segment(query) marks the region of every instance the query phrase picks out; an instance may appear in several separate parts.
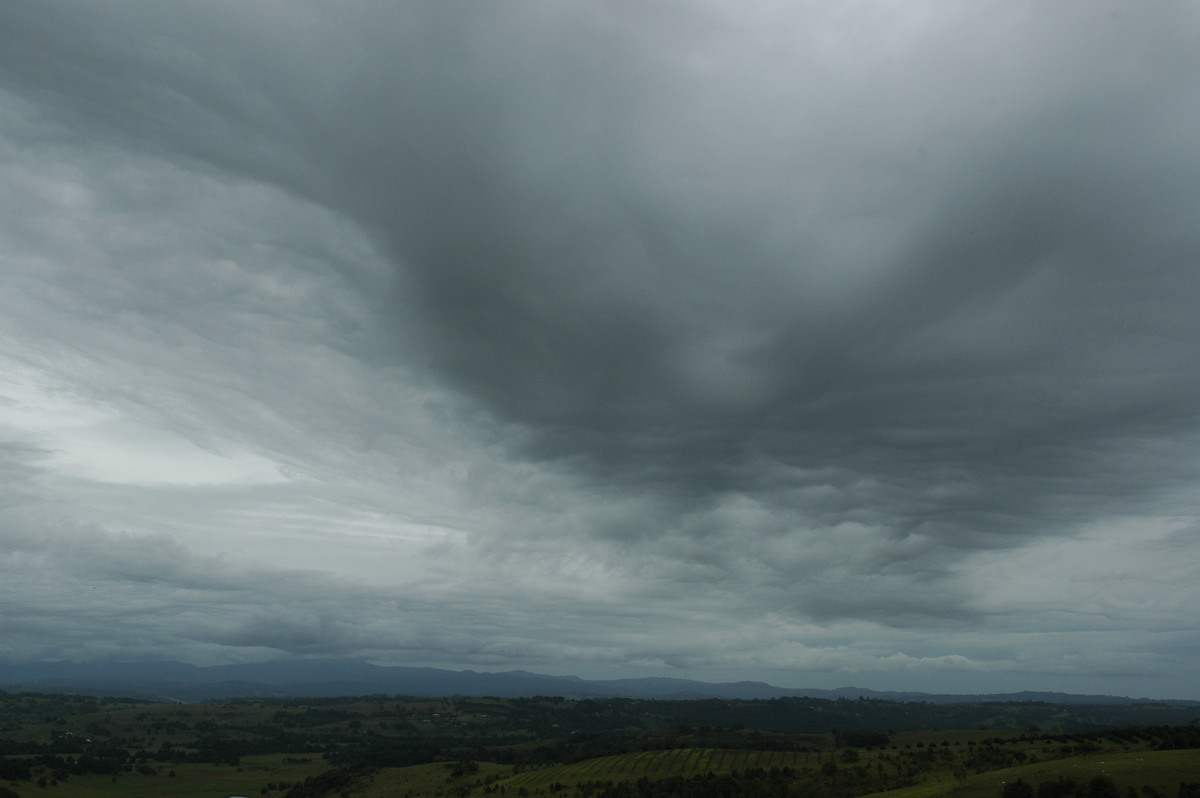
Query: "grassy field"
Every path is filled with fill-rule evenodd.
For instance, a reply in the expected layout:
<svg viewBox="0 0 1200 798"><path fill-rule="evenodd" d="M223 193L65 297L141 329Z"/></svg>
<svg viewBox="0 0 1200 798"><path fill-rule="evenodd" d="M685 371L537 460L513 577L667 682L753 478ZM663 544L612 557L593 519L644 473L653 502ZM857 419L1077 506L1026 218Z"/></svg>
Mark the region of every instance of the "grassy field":
<svg viewBox="0 0 1200 798"><path fill-rule="evenodd" d="M720 775L751 769L791 768L801 780L815 774L821 767L816 754L716 749L677 749L602 757L568 765L559 765L513 772L513 767L481 763L477 772L453 778L450 764L384 769L353 786L350 794L364 798L463 796L494 794L538 796L560 795L569 798L577 786L591 782L633 782L644 776L653 781L679 776L688 777L712 773ZM1164 751L1141 750L1125 752L1111 750L1006 768L968 776L964 785L954 777L951 764L922 773L915 787L874 794L873 798L998 798L1005 782L1023 779L1035 789L1041 782L1072 778L1085 787L1092 778L1102 774L1112 777L1122 797L1132 788L1142 798L1146 786L1169 798L1176 796L1180 782L1200 782L1200 750ZM871 770L883 763L895 763L887 751L864 752L854 764L841 763L841 767ZM829 754L824 755L825 764L832 760Z"/></svg>
<svg viewBox="0 0 1200 798"><path fill-rule="evenodd" d="M602 757L571 764L543 767L515 772L512 767L479 762L479 773L455 778L449 776L450 764L425 765L413 767L384 769L355 785L352 794L370 798L389 796L431 796L469 789L465 794L480 795L485 787L511 795L527 794L531 795L548 794L554 784L570 788L582 783L610 781L614 782L633 781L643 777L653 780L710 773L722 774L754 768L790 768L796 771L818 768L818 754L812 753L718 749L672 749Z"/></svg>
<svg viewBox="0 0 1200 798"><path fill-rule="evenodd" d="M470 788L477 783L482 785L499 780L512 772L512 767L480 762L478 771L468 776L453 777L452 773L453 763L444 763L421 765L404 768L386 768L371 774L355 784L351 792L355 798L396 798L400 796L438 796L454 792L456 787ZM481 788L471 790L476 794L481 794Z"/></svg>
<svg viewBox="0 0 1200 798"><path fill-rule="evenodd" d="M570 798L611 785L635 785L644 795L685 791L749 796L793 794L849 797L906 785L885 795L909 798L941 796L998 798L1005 782L1020 778L1033 787L1065 777L1086 785L1096 774L1108 774L1118 785L1121 797L1178 798L1180 782L1200 782L1200 729L1193 725L1118 727L1067 734L1038 734L1026 708L983 707L973 717L981 722L966 729L915 727L895 733L786 732L773 728L697 725L725 712L775 711L767 720L787 726L789 712L801 716L892 712L903 718L926 711L915 704L896 708L870 702L687 703L546 699L401 699L382 696L186 705L49 694L0 694L0 765L13 781L3 784L23 797L64 798L282 796L311 777L307 793L370 798L465 798L498 795L508 798ZM1007 711L1022 722L1002 732L994 720ZM463 755L497 760L468 763L449 761ZM1038 710L1051 719L1071 708ZM395 764L443 760L401 769ZM1151 749L1196 747L1163 753Z"/></svg>
<svg viewBox="0 0 1200 798"><path fill-rule="evenodd" d="M816 766L816 755L803 753L714 749L673 749L603 757L572 764L538 769L517 774L501 781L501 785L511 789L525 788L530 792L546 788L555 783L570 785L592 781L633 781L644 776L653 780L711 772L719 774L750 768L768 769L789 767L795 770Z"/></svg>
<svg viewBox="0 0 1200 798"><path fill-rule="evenodd" d="M937 796L952 796L956 798L997 798L1006 782L1022 779L1036 789L1039 784L1063 777L1086 783L1096 775L1111 776L1122 796L1132 787L1141 795L1143 786L1148 786L1167 796L1176 796L1180 782L1200 782L1200 749L1173 751L1142 751L1123 753L1107 752L1038 763L973 775L961 787L948 772L915 787L876 794L870 798L933 798Z"/></svg>
<svg viewBox="0 0 1200 798"><path fill-rule="evenodd" d="M208 798L235 795L258 796L269 783L294 783L327 770L329 765L319 758L307 763L285 762L287 755L244 756L240 766L200 764L162 764L162 775L151 776L132 773L123 774L114 780L111 776L98 774L74 775L45 788L30 787L29 783L9 786L26 798L32 794L49 798ZM282 792L272 792L271 795L280 796ZM174 777L165 775L173 771Z"/></svg>
<svg viewBox="0 0 1200 798"><path fill-rule="evenodd" d="M497 793L536 796L553 794L552 784L567 788L560 795L571 796L574 786L590 782L632 782L644 776L653 781L673 777L788 767L800 775L813 773L822 766L815 753L692 748L645 752L596 758L577 763L513 771L513 766L482 762L462 773L459 763L442 763L378 770L358 780L348 791L357 798L432 798L439 796L479 796ZM1200 782L1200 750L1140 751L1104 751L970 775L961 785L948 768L924 773L920 784L905 789L873 794L873 798L998 798L1005 782L1021 779L1033 786L1064 777L1085 784L1096 775L1110 775L1123 797L1132 789L1141 797L1145 786L1174 798L1180 782ZM305 764L285 755L245 756L240 766L196 764L163 765L163 775L173 769L176 776L125 774L116 779L99 775L73 776L52 787L33 789L35 795L59 798L222 798L233 795L258 796L267 785L293 784L327 770L320 758ZM887 752L864 752L857 765L869 768L887 756ZM19 789L24 798L31 792L28 783ZM284 790L271 790L267 796L283 796Z"/></svg>

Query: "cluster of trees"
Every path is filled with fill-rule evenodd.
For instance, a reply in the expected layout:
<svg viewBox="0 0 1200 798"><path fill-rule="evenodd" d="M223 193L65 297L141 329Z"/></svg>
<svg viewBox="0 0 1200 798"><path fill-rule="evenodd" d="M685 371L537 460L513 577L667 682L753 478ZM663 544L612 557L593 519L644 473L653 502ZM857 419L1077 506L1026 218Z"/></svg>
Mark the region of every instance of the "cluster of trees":
<svg viewBox="0 0 1200 798"><path fill-rule="evenodd" d="M582 798L796 798L800 796L824 796L828 798L860 794L875 788L868 768L845 768L831 761L817 771L796 771L789 768L754 768L723 774L705 773L688 777L676 776L663 779L650 779L646 777L624 782L602 781L588 782L574 786L575 793ZM555 785L550 785L550 794L556 793Z"/></svg>
<svg viewBox="0 0 1200 798"><path fill-rule="evenodd" d="M1090 729L1097 712L1123 711L1127 708L1081 708L1029 703L994 705L941 705L863 700L808 699L659 701L635 699L411 699L399 697L243 701L224 705L171 706L123 700L0 692L0 780L65 779L81 773L160 775L161 768L192 761L236 765L249 754L323 755L332 769L319 777L266 790L298 798L335 793L368 770L440 762L492 762L519 770L647 751L694 749L811 752L816 765L799 772L760 770L613 783L598 781L579 791L593 798L632 796L782 795L786 792L834 798L905 786L934 770L953 770L960 778L1038 758L1056 758L1116 745L1163 749L1200 748L1200 725L1189 723ZM990 728L1052 715L1060 725L1053 733L1027 729L982 739L897 745L893 729ZM1174 798L1160 795L1095 794L1103 785L1055 783L1006 787L1022 792L1000 798ZM1184 708L1143 707L1147 712L1168 713ZM38 742L19 730L37 727ZM1200 798L1184 790L1177 798Z"/></svg>
<svg viewBox="0 0 1200 798"><path fill-rule="evenodd" d="M1122 793L1111 776L1104 774L1099 774L1086 781L1062 776L1056 779L1042 782L1035 788L1030 784L1021 779L1005 783L1001 789L1001 798L1122 798ZM1152 786L1146 785L1139 790L1130 786L1125 794L1127 798L1170 798ZM1200 798L1200 782L1192 783L1180 782L1176 798Z"/></svg>

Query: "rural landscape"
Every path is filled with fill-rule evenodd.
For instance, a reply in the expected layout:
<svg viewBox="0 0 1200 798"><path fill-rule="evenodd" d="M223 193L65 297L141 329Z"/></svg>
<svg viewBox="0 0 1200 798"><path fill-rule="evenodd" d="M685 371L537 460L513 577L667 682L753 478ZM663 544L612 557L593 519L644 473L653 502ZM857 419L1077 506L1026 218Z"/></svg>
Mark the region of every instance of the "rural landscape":
<svg viewBox="0 0 1200 798"><path fill-rule="evenodd" d="M354 697L229 699L188 703L58 693L0 692L0 796L73 798L247 796L282 798L466 798L479 795L524 798L788 797L851 798L882 793L902 798L948 795L969 798L1195 798L1200 795L1200 708L1195 702L1053 703L1038 701L984 701L965 703L804 698L663 700L659 699L532 697L410 697L381 694Z"/></svg>
<svg viewBox="0 0 1200 798"><path fill-rule="evenodd" d="M1200 0L1033 0L0 0L0 798L1200 798Z"/></svg>

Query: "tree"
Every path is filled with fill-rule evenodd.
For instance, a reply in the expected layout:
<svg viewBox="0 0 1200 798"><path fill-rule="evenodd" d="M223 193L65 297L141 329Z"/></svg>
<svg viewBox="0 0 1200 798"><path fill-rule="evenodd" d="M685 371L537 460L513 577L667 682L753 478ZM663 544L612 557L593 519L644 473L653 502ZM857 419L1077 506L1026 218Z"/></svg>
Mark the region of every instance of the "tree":
<svg viewBox="0 0 1200 798"><path fill-rule="evenodd" d="M1014 782L1005 782L1002 788L1001 793L1002 798L1034 798L1034 791L1032 786L1021 779L1018 779Z"/></svg>
<svg viewBox="0 0 1200 798"><path fill-rule="evenodd" d="M1112 778L1107 775L1097 775L1088 783L1088 798L1120 798L1119 792Z"/></svg>

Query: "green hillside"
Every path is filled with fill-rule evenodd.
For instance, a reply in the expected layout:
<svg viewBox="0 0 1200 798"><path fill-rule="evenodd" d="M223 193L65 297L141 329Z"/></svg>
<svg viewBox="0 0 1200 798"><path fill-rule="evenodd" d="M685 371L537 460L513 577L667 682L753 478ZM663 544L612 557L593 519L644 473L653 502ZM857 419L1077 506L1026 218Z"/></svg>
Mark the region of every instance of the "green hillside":
<svg viewBox="0 0 1200 798"><path fill-rule="evenodd" d="M1160 796L1180 797L1180 784L1194 784L1200 781L1200 749L1168 751L1102 752L992 771L971 776L961 786L950 773L941 773L918 786L874 794L871 798L927 798L946 795L956 798L1001 798L1005 787L1019 781L1026 783L1039 795L1038 788L1048 782L1076 786L1084 796L1097 791L1090 783L1098 776L1111 778L1118 797L1135 795L1144 798ZM1042 793L1051 793L1051 789L1043 788ZM1190 793L1200 793L1199 786Z"/></svg>
<svg viewBox="0 0 1200 798"><path fill-rule="evenodd" d="M522 798L696 798L774 796L781 798L867 796L893 798L1034 798L1198 798L1200 786L1193 792L1187 785L1200 782L1200 750L1118 750L1118 746L1067 755L1028 741L1011 748L1009 762L1022 758L1026 764L989 769L989 759L937 747L917 754L888 750L815 753L690 748L626 754L519 771L489 763L451 763L379 770L344 786L342 793L370 798L435 798L501 795ZM901 789L879 791L873 788L907 782ZM1039 753L1059 756L1045 761L1034 761ZM1029 785L1027 794L1017 782Z"/></svg>
<svg viewBox="0 0 1200 798"><path fill-rule="evenodd" d="M116 798L120 796L311 798L464 798L490 796L525 798L853 798L891 790L897 795L984 795L999 798L1199 798L1178 785L1199 782L1200 722L1096 728L1103 707L984 706L974 709L975 726L933 727L936 707L861 701L573 701L552 697L525 699L419 699L385 696L293 700L267 699L214 704L170 704L114 698L0 692L0 788L0 797ZM1033 711L1062 721L1052 732L1022 725ZM1154 717L1170 711L1183 718L1186 707L1151 707ZM1019 779L1028 794L1000 795ZM886 718L907 721L897 729L879 727ZM1107 775L1121 790L1116 794L1107 782L1091 782Z"/></svg>

